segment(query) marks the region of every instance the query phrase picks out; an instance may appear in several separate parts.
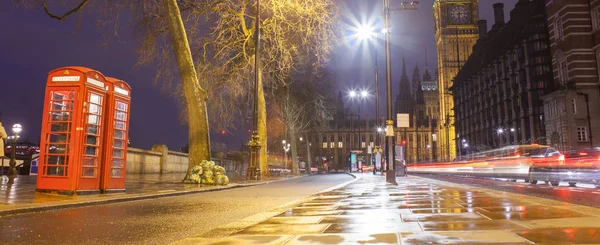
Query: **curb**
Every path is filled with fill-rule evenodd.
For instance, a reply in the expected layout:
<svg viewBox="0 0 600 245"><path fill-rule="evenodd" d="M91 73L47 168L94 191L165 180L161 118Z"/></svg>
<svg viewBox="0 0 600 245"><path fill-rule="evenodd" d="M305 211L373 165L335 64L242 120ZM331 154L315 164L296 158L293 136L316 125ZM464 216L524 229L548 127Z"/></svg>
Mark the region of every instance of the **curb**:
<svg viewBox="0 0 600 245"><path fill-rule="evenodd" d="M289 178L255 183L243 184L239 184L217 188L186 191L177 191L165 193L143 194L138 194L134 196L102 200L94 200L72 203L57 204L45 206L40 206L26 207L8 210L0 210L0 217L8 215L22 214L27 213L55 210L98 205L107 204L118 203L142 200L154 199L158 198L179 196L209 192L213 192L233 189L250 187L269 184L281 181L290 180L307 176L305 175ZM12 205L19 205L17 204L9 204Z"/></svg>

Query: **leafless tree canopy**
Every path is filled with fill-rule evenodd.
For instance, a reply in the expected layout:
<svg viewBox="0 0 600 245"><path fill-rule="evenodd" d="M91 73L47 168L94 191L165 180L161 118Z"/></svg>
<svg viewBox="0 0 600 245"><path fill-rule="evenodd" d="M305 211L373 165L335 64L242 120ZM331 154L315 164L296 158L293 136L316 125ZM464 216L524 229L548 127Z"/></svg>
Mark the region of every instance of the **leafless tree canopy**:
<svg viewBox="0 0 600 245"><path fill-rule="evenodd" d="M179 5L201 85L208 91L209 118L213 129L219 130L231 126L251 108L253 73L254 64L255 0L178 0ZM307 67L319 68L326 64L337 39L339 14L334 0L261 0L261 59L263 82L267 88L274 88L285 83L291 74ZM166 91L177 91L172 94L180 98L181 90L166 20L163 0L13 0L16 4L28 7L42 7L50 17L62 21L69 19L72 15L86 11L96 11L105 16L96 22L101 26L112 30L109 34L118 36L118 32L122 19L128 19L143 38L139 51L138 65L159 64L154 81L165 86Z"/></svg>

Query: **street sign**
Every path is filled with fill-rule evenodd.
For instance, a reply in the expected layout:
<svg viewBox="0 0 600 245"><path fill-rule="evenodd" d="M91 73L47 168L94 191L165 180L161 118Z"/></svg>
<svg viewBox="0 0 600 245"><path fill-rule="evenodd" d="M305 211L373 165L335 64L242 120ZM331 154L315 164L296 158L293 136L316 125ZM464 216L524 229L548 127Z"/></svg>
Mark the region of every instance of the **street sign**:
<svg viewBox="0 0 600 245"><path fill-rule="evenodd" d="M33 154L32 157L30 169L30 175L38 175L39 158L39 154Z"/></svg>
<svg viewBox="0 0 600 245"><path fill-rule="evenodd" d="M400 128L406 128L410 127L410 122L409 118L410 118L409 114L405 113L397 113L397 127Z"/></svg>

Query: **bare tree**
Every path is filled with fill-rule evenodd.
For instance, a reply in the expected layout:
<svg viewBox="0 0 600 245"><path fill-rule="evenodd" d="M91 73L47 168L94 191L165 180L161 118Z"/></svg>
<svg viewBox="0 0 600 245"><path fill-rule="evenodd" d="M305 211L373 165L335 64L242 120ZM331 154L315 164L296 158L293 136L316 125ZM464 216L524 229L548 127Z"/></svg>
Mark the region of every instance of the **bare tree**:
<svg viewBox="0 0 600 245"><path fill-rule="evenodd" d="M120 25L120 12L128 10L134 26L144 37L140 50L138 66L158 62L156 81L166 82L181 80L177 85L186 105L184 109L189 126L190 148L190 168L198 161L210 159L210 146L208 118L219 128L230 127L246 113L250 107L246 106L253 96L258 96L258 130L262 145L260 161L261 177L268 177L267 148L265 86L270 88L283 84L290 73L296 70L298 65L320 67L327 63L329 55L335 44L339 14L334 0L309 0L297 1L263 0L261 4L261 40L263 44L258 94L252 94L254 59L254 44L255 0L245 0L81 0L70 8L55 2L66 14L53 14L46 0L12 0L21 5L42 7L50 18L64 21L70 16L88 9L99 11L106 16L97 22L103 26L113 26L115 36ZM173 73L174 63L179 73Z"/></svg>
<svg viewBox="0 0 600 245"><path fill-rule="evenodd" d="M279 104L279 108L278 113L285 126L291 148L292 168L292 174L299 174L299 171L297 161L297 140L302 133L309 129L310 123L309 119L307 118L308 110L309 109L307 104L297 100L296 98L290 96L290 86L284 88L285 94Z"/></svg>
<svg viewBox="0 0 600 245"><path fill-rule="evenodd" d="M163 38L159 43L163 46L164 55L169 62L174 59L177 65L181 90L184 96L186 104L187 119L189 123L189 145L190 169L196 163L202 160L210 160L210 142L206 103L207 97L207 91L200 86L189 43L184 21L179 7L182 3L175 0L147 0L127 1L108 0L104 1L98 1L94 3L104 2L105 5L97 5L93 7L111 18L107 23L113 23L118 27L118 14L124 7L130 10L137 25L145 27L146 41L142 44L139 64L148 63L156 58L156 52L157 38ZM54 14L50 11L47 1L23 1L16 2L26 6L41 6L49 17L63 22L71 15L81 11L86 7L91 5L89 0L82 0L63 15ZM161 77L159 72L156 77Z"/></svg>
<svg viewBox="0 0 600 245"><path fill-rule="evenodd" d="M261 43L262 41L259 87L258 95L248 94L254 81L250 79L254 71L254 46L255 0L223 0L214 5L206 16L208 22L213 23L210 34L199 40L201 44L199 50L202 54L201 62L205 63L211 75L204 78L214 78L204 81L215 87L223 101L252 101L253 96L258 96L258 130L262 145L261 150L260 165L262 178L268 176L267 154L267 111L265 93L264 88L275 88L280 85L284 85L290 74L300 67L321 67L328 61L328 57L333 47L336 37L338 14L337 6L333 0L316 0L288 1L272 0L262 1L261 12ZM236 113L219 113L219 121L230 123L235 121ZM203 0L204 5L211 4L215 1Z"/></svg>

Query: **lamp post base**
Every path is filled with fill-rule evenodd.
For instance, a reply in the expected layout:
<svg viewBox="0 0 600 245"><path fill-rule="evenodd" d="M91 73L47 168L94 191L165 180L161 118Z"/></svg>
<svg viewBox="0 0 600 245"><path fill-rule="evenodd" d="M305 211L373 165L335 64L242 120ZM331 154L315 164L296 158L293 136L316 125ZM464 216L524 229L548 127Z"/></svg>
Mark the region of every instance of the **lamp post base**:
<svg viewBox="0 0 600 245"><path fill-rule="evenodd" d="M261 145L260 144L259 136L257 131L254 131L251 138L250 142L248 143L249 151L249 159L248 168L246 174L246 179L249 180L260 180L260 174L259 157Z"/></svg>
<svg viewBox="0 0 600 245"><path fill-rule="evenodd" d="M397 185L396 176L395 171L390 169L386 173L386 182L390 183L391 184Z"/></svg>

